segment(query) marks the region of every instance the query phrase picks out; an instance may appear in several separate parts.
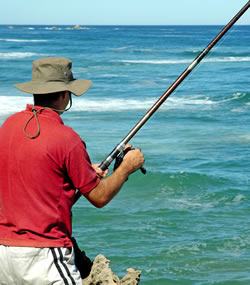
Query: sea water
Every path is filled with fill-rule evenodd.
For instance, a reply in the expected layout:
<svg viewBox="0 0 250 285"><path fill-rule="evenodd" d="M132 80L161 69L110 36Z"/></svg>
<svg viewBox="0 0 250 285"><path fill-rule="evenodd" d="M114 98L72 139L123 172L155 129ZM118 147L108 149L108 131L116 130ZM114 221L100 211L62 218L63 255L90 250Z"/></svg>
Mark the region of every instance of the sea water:
<svg viewBox="0 0 250 285"><path fill-rule="evenodd" d="M121 277L129 266L142 270L141 284L148 285L188 285L223 284L227 285L250 284L250 110L250 26L234 26L223 39L192 73L130 142L143 150L145 157L146 176L138 172L131 176L115 199L103 209L96 209L83 198L73 207L73 232L80 245L92 259L101 252L111 261L111 267ZM74 99L72 110L63 115L64 122L76 130L86 142L92 162L100 162L127 133L177 77L222 28L218 26L84 26L75 30L70 26L0 26L0 124L12 113L23 109L27 103L32 103L31 97L13 88L15 83L29 81L31 77L31 62L41 57L60 56L72 58L75 77L93 80L93 87L85 96Z"/></svg>

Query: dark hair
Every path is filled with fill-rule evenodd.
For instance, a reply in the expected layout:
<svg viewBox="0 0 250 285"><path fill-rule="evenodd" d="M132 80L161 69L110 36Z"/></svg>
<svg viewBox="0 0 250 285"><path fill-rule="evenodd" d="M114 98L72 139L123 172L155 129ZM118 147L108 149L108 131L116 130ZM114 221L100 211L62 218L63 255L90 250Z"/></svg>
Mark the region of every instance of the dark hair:
<svg viewBox="0 0 250 285"><path fill-rule="evenodd" d="M34 101L34 105L50 107L54 107L54 103L59 99L59 97L63 95L65 91L59 91L61 92L57 92L45 94L33 94Z"/></svg>

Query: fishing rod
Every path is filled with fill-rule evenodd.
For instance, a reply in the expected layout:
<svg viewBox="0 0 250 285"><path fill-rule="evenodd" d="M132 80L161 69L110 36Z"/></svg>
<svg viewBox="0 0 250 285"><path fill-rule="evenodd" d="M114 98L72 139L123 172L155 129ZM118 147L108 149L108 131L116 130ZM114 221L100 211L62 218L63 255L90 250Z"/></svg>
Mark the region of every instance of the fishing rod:
<svg viewBox="0 0 250 285"><path fill-rule="evenodd" d="M124 156L124 152L126 145L135 135L150 118L183 81L211 50L239 19L248 9L250 6L250 1L248 1L242 8L223 28L218 34L196 58L192 62L178 77L154 104L146 113L135 125L129 132L121 141L100 164L99 166L104 172L114 160L120 157L122 162L122 157ZM76 201L81 194L78 192L76 195ZM141 169L145 174L145 169Z"/></svg>
<svg viewBox="0 0 250 285"><path fill-rule="evenodd" d="M181 74L171 85L155 103L147 112L129 132L122 140L112 151L101 163L99 166L103 171L106 170L113 161L115 159L124 151L126 145L135 135L149 119L158 109L181 83L202 60L216 44L226 33L235 23L247 10L250 6L250 0L245 5L231 20L220 32L208 45L193 61Z"/></svg>

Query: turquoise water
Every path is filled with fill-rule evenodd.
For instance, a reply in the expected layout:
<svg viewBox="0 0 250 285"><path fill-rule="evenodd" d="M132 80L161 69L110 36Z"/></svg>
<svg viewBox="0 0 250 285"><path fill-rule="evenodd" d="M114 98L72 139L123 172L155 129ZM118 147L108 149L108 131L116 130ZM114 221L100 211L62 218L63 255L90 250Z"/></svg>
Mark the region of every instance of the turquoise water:
<svg viewBox="0 0 250 285"><path fill-rule="evenodd" d="M250 82L249 78L250 62L250 26L235 26L212 52L167 101L131 142L144 151L148 173L144 176L139 172L132 175L117 197L104 209L96 209L82 198L74 207L74 236L92 259L100 252L110 259L113 270L119 275L123 275L129 266L142 270L141 284L150 285L194 285L223 284L227 285L250 284L250 185L249 180L250 158ZM93 162L100 162L127 133L155 101L220 30L219 26L88 26L74 31L70 26L0 26L0 123L13 112L23 109L26 103L32 102L29 96L21 93L13 87L14 83L30 80L30 69L32 60L45 56L65 56L73 59L75 77L93 79L94 86L84 97L75 99L73 109L63 116L65 123L73 127L85 140Z"/></svg>

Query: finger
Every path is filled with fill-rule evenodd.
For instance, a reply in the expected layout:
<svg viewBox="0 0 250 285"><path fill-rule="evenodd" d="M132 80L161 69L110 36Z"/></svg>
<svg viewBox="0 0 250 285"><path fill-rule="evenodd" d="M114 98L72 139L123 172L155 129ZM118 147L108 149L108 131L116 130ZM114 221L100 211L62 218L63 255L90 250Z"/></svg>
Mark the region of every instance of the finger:
<svg viewBox="0 0 250 285"><path fill-rule="evenodd" d="M102 169L98 168L97 168L96 172L98 176L102 178L106 176L108 173L108 169L103 171Z"/></svg>
<svg viewBox="0 0 250 285"><path fill-rule="evenodd" d="M130 144L126 144L125 146L125 150L128 149L133 149L133 146Z"/></svg>

